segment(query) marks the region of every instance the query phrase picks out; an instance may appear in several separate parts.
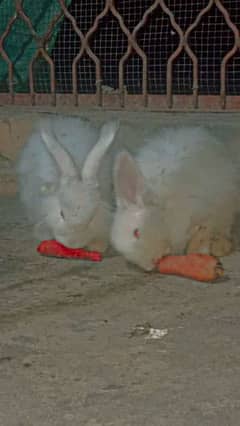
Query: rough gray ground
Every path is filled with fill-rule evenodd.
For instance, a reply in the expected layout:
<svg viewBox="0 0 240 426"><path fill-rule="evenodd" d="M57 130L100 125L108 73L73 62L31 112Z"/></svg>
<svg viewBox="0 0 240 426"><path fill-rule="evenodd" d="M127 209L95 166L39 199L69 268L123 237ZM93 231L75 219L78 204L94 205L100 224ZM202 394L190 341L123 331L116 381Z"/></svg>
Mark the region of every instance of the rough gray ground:
<svg viewBox="0 0 240 426"><path fill-rule="evenodd" d="M16 199L0 199L0 206L0 331L0 426L7 426L113 426L238 426L240 416L240 336L239 332L240 318L239 302L240 298L240 255L235 255L224 262L230 280L216 284L203 284L183 279L143 273L128 265L119 257L108 258L99 264L43 258L36 253L36 244L32 239L30 229L26 222ZM146 335L130 335L135 326L147 322L156 328L168 328L168 335L158 340L146 339Z"/></svg>

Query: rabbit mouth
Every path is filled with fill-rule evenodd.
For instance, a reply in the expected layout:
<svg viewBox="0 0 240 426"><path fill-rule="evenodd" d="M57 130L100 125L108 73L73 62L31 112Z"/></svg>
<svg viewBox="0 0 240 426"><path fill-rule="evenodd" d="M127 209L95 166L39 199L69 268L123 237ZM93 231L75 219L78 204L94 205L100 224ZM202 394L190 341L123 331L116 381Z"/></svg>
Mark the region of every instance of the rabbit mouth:
<svg viewBox="0 0 240 426"><path fill-rule="evenodd" d="M158 270L160 261L165 257L169 256L171 252L170 248L167 248L167 249L164 254L161 254L161 255L157 257L152 259L153 268L154 270Z"/></svg>
<svg viewBox="0 0 240 426"><path fill-rule="evenodd" d="M160 256L157 258L153 259L153 269L154 271L158 271L159 269L159 265L161 260L168 256L169 255L162 255L164 256Z"/></svg>

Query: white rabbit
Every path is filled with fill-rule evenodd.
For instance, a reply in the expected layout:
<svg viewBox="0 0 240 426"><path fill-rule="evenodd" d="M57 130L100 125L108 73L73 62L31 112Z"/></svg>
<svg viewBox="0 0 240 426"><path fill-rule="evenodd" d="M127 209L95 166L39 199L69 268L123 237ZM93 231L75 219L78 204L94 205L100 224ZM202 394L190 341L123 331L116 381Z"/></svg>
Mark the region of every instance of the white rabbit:
<svg viewBox="0 0 240 426"><path fill-rule="evenodd" d="M111 234L111 240L114 247L128 260L146 270L153 270L156 260L167 254L182 254L188 252L201 252L210 253L217 256L228 255L234 247L232 231L235 219L239 211L239 169L233 162L228 151L227 142L219 141L206 130L198 127L194 128L167 129L140 148L135 160L128 152L123 152L117 155L114 170L114 181L117 209L114 217Z"/></svg>
<svg viewBox="0 0 240 426"><path fill-rule="evenodd" d="M35 226L35 236L40 240L53 238L70 247L84 247L103 251L108 247L112 216L111 171L112 159L105 154L111 144L118 129L118 122L111 121L102 126L100 133L86 120L60 116L55 116L41 121L39 127L31 136L28 142L23 148L17 164L17 170L19 181L20 196L25 206L28 217Z"/></svg>

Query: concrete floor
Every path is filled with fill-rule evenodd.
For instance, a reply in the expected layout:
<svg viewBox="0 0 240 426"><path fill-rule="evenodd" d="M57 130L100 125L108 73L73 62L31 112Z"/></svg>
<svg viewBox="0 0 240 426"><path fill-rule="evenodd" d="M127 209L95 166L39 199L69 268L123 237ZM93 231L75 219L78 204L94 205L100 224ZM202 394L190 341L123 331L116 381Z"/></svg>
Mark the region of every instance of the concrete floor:
<svg viewBox="0 0 240 426"><path fill-rule="evenodd" d="M0 198L0 205L0 363L0 426L9 426L214 426L238 426L240 417L240 309L240 255L236 254L225 260L224 264L229 280L216 284L203 284L183 279L144 273L128 265L119 257L107 258L99 264L43 258L36 253L36 245L16 199ZM132 331L138 326L147 323L155 328L168 330L168 334L158 340L147 339L145 334Z"/></svg>

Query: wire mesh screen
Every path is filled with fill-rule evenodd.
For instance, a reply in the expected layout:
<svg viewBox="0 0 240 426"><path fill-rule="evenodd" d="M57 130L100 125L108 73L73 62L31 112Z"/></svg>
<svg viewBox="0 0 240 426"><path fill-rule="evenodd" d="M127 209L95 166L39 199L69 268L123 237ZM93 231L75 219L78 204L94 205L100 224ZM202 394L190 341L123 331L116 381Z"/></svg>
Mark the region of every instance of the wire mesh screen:
<svg viewBox="0 0 240 426"><path fill-rule="evenodd" d="M166 98L168 107L173 107L173 96L178 95L193 95L193 105L197 108L199 95L216 95L224 106L227 96L240 96L240 57L239 53L240 41L240 13L239 0L70 0L45 0L44 5L45 17L49 22L41 25L40 16L31 16L30 1L17 0L12 16L6 9L11 0L3 0L3 7L0 1L0 12L5 18L0 20L0 92L12 94L12 100L17 93L44 94L74 94L76 100L79 94L95 95L100 106L103 93L121 94L121 106L125 106L124 95L143 95L147 106L149 95L161 95ZM9 45L8 40L14 31L18 39L18 55ZM22 23L17 29L17 22Z"/></svg>

